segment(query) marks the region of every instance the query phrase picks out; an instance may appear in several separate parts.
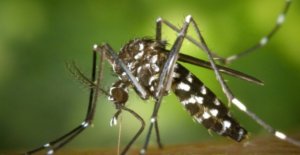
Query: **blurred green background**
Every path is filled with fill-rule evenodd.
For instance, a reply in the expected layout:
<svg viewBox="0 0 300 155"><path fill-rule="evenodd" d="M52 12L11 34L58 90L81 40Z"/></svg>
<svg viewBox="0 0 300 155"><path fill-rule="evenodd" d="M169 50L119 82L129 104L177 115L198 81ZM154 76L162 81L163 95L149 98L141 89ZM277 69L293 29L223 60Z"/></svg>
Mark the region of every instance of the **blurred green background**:
<svg viewBox="0 0 300 155"><path fill-rule="evenodd" d="M255 43L273 27L279 12L283 6L284 0L253 0L243 1L233 0L229 1L213 0L166 1L156 0L131 0L117 1L93 0L77 2L73 1L44 1L32 0L22 1L0 0L0 150L27 150L41 145L60 136L79 124L84 118L87 106L88 96L88 89L73 77L64 66L66 62L75 60L82 70L89 76L91 65L91 50L94 43L108 42L117 51L130 39L146 36L154 37L155 27L155 20L160 16L179 26L183 23L185 15L191 14L198 23L211 49L224 56L236 53ZM299 111L300 107L300 73L300 1L294 1L285 24L267 46L233 63L230 67L237 69L265 81L265 86L259 86L237 79L225 76L234 93L253 111L271 125L288 133L299 133L300 125ZM184 110L173 94L165 98L159 114L159 122L163 144L170 144L191 143L209 140L217 140L223 137L209 135L206 129L194 122ZM109 127L109 121L115 111L114 106L104 97L100 97L93 128L87 130L66 147L71 148L104 148L117 146L118 127ZM251 134L250 139L259 135L267 135L266 131L233 106L231 112ZM153 104L151 100L147 101L140 100L132 91L128 106L141 114L148 124ZM226 101L212 72L198 67L185 65L196 74L225 101ZM122 145L126 144L133 135L140 125L133 117L124 113L122 117ZM186 42L182 51L192 55L206 59L206 56L191 44ZM116 79L107 64L104 87L109 88L110 84ZM175 40L175 33L163 27L163 36L171 43ZM141 146L144 141L145 133L138 140L136 146ZM150 144L155 144L154 136Z"/></svg>

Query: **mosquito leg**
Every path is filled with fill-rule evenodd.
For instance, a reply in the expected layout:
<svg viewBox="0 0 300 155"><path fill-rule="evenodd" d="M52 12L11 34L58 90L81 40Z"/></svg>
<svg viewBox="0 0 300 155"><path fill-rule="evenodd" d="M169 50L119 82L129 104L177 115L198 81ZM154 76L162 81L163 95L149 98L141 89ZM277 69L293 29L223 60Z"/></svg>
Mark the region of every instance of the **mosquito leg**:
<svg viewBox="0 0 300 155"><path fill-rule="evenodd" d="M163 144L161 142L160 133L159 132L158 121L156 120L154 124L154 128L155 130L157 143L159 148L162 149L163 148Z"/></svg>
<svg viewBox="0 0 300 155"><path fill-rule="evenodd" d="M241 102L237 99L236 98L232 101L233 103L233 104L237 106L240 110L244 112L255 121L264 128L270 133L275 136L275 137L279 139L287 142L296 146L300 147L300 141L299 141L287 136L287 135L275 129L260 118L254 113L246 108L246 106Z"/></svg>
<svg viewBox="0 0 300 155"><path fill-rule="evenodd" d="M217 79L221 86L224 93L228 99L230 104L231 100L232 102L233 97L232 93L228 87L225 83L223 79L223 78L219 72L219 69L218 69L216 64L215 63L213 54L209 49L198 27L192 17L190 16L191 19L190 19L193 26L196 32L197 32L198 38L200 41L200 42L191 37L187 35L184 37L193 43L198 47L202 49L208 56L209 60L212 70L214 70ZM170 28L177 32L178 32L178 28L177 28L169 22L165 20L162 19L161 22L165 24Z"/></svg>
<svg viewBox="0 0 300 155"><path fill-rule="evenodd" d="M53 154L55 150L56 150L63 146L60 144L63 144L67 141L64 139L68 139L68 140L75 135L80 133L83 130L81 129L86 127L83 127L88 125L84 123L86 122L83 122L82 124L75 128L71 131L63 136L55 140L45 144L44 145L40 147L29 151L24 154L33 154L43 150L46 150L47 152L47 154Z"/></svg>
<svg viewBox="0 0 300 155"><path fill-rule="evenodd" d="M123 150L121 154L121 155L125 155L130 148L131 146L141 134L143 132L145 125L145 123L141 116L140 117L137 113L130 109L125 107L124 105L121 109L126 111L133 115L134 117L140 121L141 125L140 129L138 131L135 135L130 141L127 145Z"/></svg>
<svg viewBox="0 0 300 155"><path fill-rule="evenodd" d="M200 30L196 23L192 18L191 21L191 22L197 34L199 39L205 50L204 51L208 54L209 60L214 71L216 75L217 79L221 85L222 89L226 96L230 103L231 102L232 103L238 108L242 111L244 112L255 121L276 137L280 139L288 142L297 146L300 146L300 141L298 141L286 136L286 135L279 131L278 131L269 125L252 112L249 110L247 108L244 104L235 97L225 82L222 76L219 72L218 68L217 68L213 58L212 54L209 49L201 33L200 34Z"/></svg>
<svg viewBox="0 0 300 155"><path fill-rule="evenodd" d="M247 108L243 103L236 98L228 87L224 80L215 64L213 56L206 43L201 33L200 34L200 30L195 21L191 18L191 22L197 34L201 44L203 44L201 46L203 47L205 52L207 53L211 66L214 71L216 75L216 77L221 86L223 91L230 103L232 103L238 108L250 117L259 124L276 137L280 139L288 142L297 146L300 146L300 141L298 141L286 136L285 134L281 132L276 130L269 125L252 112L249 110Z"/></svg>
<svg viewBox="0 0 300 155"><path fill-rule="evenodd" d="M191 21L191 16L187 16L182 28L181 29L172 47L167 60L165 63L161 73L160 74L158 86L157 85L155 97L156 100L153 112L151 117L151 121L144 146L140 153L144 155L146 151L149 143L149 141L153 127L156 121L159 108L163 97L165 93L169 91L172 83L172 75L174 71L175 65L178 58L178 55L184 39Z"/></svg>
<svg viewBox="0 0 300 155"><path fill-rule="evenodd" d="M132 83L136 89L138 93L143 99L147 99L149 96L149 95L139 83L136 79L132 74L131 72L123 62L116 54L113 50L110 45L106 44L105 44L101 46L95 46L96 51L103 52L102 54L104 54L105 52L106 57L110 62L113 65L118 65L118 67L121 67L128 77L128 78ZM138 114L131 110L123 106L122 105L121 109L127 111L137 118L141 122L142 126L135 136L133 138L125 148L122 152L121 154L125 154L128 150L130 147L142 132L144 128L145 124L144 121ZM115 67L117 66L112 66Z"/></svg>
<svg viewBox="0 0 300 155"><path fill-rule="evenodd" d="M162 41L162 21L161 23L162 18L159 17L156 21L156 40L161 41ZM160 137L158 124L157 119L154 124L155 131L156 135L157 145L158 143L159 148L163 148L163 146L161 142L161 138Z"/></svg>
<svg viewBox="0 0 300 155"><path fill-rule="evenodd" d="M211 67L214 71L216 75L216 77L221 86L224 93L229 101L229 103L233 103L236 106L242 111L244 112L255 121L262 126L269 132L279 139L283 140L295 145L300 146L300 142L291 138L288 137L284 134L283 133L276 130L262 120L252 112L248 110L244 104L235 97L224 81L222 76L220 75L219 70L214 62L215 54L211 52L207 46L207 45L197 25L193 19L191 17L191 21L194 28L198 36L199 42L193 38L187 35L184 37L200 48L208 55L209 61L211 65ZM180 32L180 30L169 22L165 20L161 19L159 21L165 24L172 29L177 32ZM278 20L279 22L277 23L282 23L284 19L284 16L289 6L290 2L291 1L287 0L287 5L284 12ZM273 31L272 36L274 33Z"/></svg>
<svg viewBox="0 0 300 155"><path fill-rule="evenodd" d="M212 68L215 72L217 78L221 85L223 89L223 91L226 95L228 99L232 100L233 98L231 91L228 88L219 72L218 68L217 68L213 58L214 58L212 53L208 48L204 39L200 32L200 31L195 22L191 16L187 16L186 18L186 22L189 21L187 25L185 26L188 26L190 22L191 22L194 27L199 39L200 39L200 42L199 42L186 34L186 30L185 32L180 30L173 25L169 22L160 18L159 19L157 22L159 23L163 23L165 24L172 29L195 44L197 46L202 49L208 54L209 60L210 63ZM179 49L176 54L175 52L171 53L170 54L169 59L168 59L165 66L163 67L170 67L171 69L164 68L162 74L161 72L161 77L163 77L164 78L160 78L160 82L158 86L163 87L164 87L163 83L167 74L166 72L171 73L173 72L173 68L167 65L171 64L170 65L175 64L175 62L171 62L178 58L178 55ZM181 44L179 43L177 44L178 39L177 39L174 44L174 45L171 50L171 51L177 46L181 46ZM170 82L166 85L169 86L172 80L170 80L171 78L171 76L168 77L170 78L166 80ZM162 92L160 90L162 89L157 89L159 90L158 93ZM166 90L170 90L168 86ZM184 25L182 29L184 29ZM167 62L169 61L170 59L170 62ZM179 48L181 47L176 47ZM172 55L173 53L173 57Z"/></svg>
<svg viewBox="0 0 300 155"><path fill-rule="evenodd" d="M135 135L130 141L127 145L122 151L121 155L125 155L130 148L132 144L133 144L143 131L144 127L145 127L145 123L144 121L137 113L130 109L125 107L126 106L123 106L115 113L110 122L110 126L114 126L117 125L117 120L119 115L122 111L123 110L128 112L138 119L140 121L141 125L141 127Z"/></svg>
<svg viewBox="0 0 300 155"><path fill-rule="evenodd" d="M168 21L163 19L164 18L158 18L157 21L157 25L161 25L164 24L173 30L178 33L180 33L181 30L179 28ZM185 38L201 49L203 49L202 45L195 39L189 35L187 34L186 33Z"/></svg>
<svg viewBox="0 0 300 155"><path fill-rule="evenodd" d="M223 63L228 64L235 60L236 60L243 56L255 51L256 50L265 46L273 36L280 28L284 22L287 12L289 9L291 2L291 0L286 0L285 3L285 5L281 13L278 15L277 20L275 25L267 35L261 38L261 40L255 44L251 46L245 50L238 53L225 58L219 57L221 56L216 56L217 60Z"/></svg>
<svg viewBox="0 0 300 155"><path fill-rule="evenodd" d="M222 72L247 80L255 83L260 85L264 84L259 80L255 78L244 74L240 72L239 73L230 69L226 68L222 66L217 66L221 73ZM206 68L213 69L210 64L209 62L206 62L202 60L198 59L195 58L181 53L180 55L179 53L179 61L185 62L201 66ZM180 31L178 28L171 23L166 20L161 19L163 18L158 18L156 21L156 26L157 24L156 31L156 38L161 38L161 34L162 24L165 24L170 28L175 31L179 33ZM201 44L196 40L187 34L186 34L185 38L192 42L193 43L198 47L202 49L204 49L203 45ZM215 57L215 54L211 52L214 57ZM240 75L246 76L244 77L240 77ZM235 72L237 73L232 73ZM229 71L230 70L232 71ZM230 72L227 72L228 71Z"/></svg>
<svg viewBox="0 0 300 155"><path fill-rule="evenodd" d="M98 77L96 80L96 76L97 54L94 50L93 55L92 73L91 78L92 76L92 80L95 84L95 87L90 87L89 105L87 110L87 114L85 120L78 126L69 132L55 140L48 143L42 146L27 152L27 153L24 154L33 154L43 150L47 150L46 154L53 154L55 150L56 151L62 147L78 135L92 123L93 118L95 111L96 103L98 95L98 88L100 84L98 81L101 81L102 75L102 66L103 62L102 61L104 57L101 54L101 58L100 68L98 71Z"/></svg>
<svg viewBox="0 0 300 155"><path fill-rule="evenodd" d="M161 18L158 18L156 21L156 40L161 41L162 41L162 36L161 38L162 34L162 27ZM158 123L159 122L155 121L154 125L156 136L157 143L159 147L159 148L163 148L163 145L162 145L160 136L159 131Z"/></svg>
<svg viewBox="0 0 300 155"><path fill-rule="evenodd" d="M161 41L162 31L162 24L161 20L163 20L159 17L156 21L156 40Z"/></svg>
<svg viewBox="0 0 300 155"><path fill-rule="evenodd" d="M235 60L241 57L258 49L266 45L275 33L278 32L278 31L284 22L285 18L286 15L290 7L291 1L292 0L286 0L285 5L282 12L281 12L277 18L276 24L275 25L271 31L257 43L256 44L241 52L237 54L224 58L211 51L211 53L213 56L213 58L222 63L226 64L230 63ZM180 32L180 29L171 23L167 21L160 18L158 22L166 24L169 27L178 33ZM204 50L204 47L195 39L189 35L186 35L185 38L201 49Z"/></svg>
<svg viewBox="0 0 300 155"><path fill-rule="evenodd" d="M107 56L106 58L111 62L109 63L114 63L114 62L121 67L128 77L128 78L133 84L136 87L137 91L141 97L141 98L146 99L150 96L149 95L145 90L139 83L128 68L126 66L123 62L117 55L114 51L109 44L105 44L101 46L95 46L96 51L102 52L103 51Z"/></svg>

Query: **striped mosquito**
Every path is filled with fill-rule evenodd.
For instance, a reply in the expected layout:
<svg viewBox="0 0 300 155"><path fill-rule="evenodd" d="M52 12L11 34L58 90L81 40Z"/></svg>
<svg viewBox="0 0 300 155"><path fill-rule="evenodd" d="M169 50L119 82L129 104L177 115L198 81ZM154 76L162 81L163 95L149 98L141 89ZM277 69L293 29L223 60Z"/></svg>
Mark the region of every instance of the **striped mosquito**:
<svg viewBox="0 0 300 155"><path fill-rule="evenodd" d="M177 61L187 63L213 70L220 85L229 102L234 105L277 138L300 147L300 142L289 137L285 134L275 129L269 125L252 112L234 95L225 82L222 74L226 74L257 84L262 85L261 81L253 77L238 71L216 64L215 60L224 63L229 63L241 57L242 56L266 45L271 38L278 30L284 21L287 12L291 2L290 0L286 0L283 11L279 15L275 27L264 37L259 42L243 52L226 58L222 58L211 51L207 45L200 31L200 29L191 15L186 16L185 20L182 27L178 28L166 20L158 18L156 22L156 35L155 39L145 38L135 39L130 41L124 45L118 54L113 50L109 44L95 45L93 48L92 71L91 79L87 78L79 69L75 64L71 65L71 72L79 77L90 86L90 94L87 112L84 121L72 130L59 138L30 151L26 154L31 154L43 151L47 154L52 154L69 142L92 124L99 94L104 94L115 105L116 111L110 122L111 126L116 125L119 115L123 112L128 112L140 121L141 126L135 135L121 152L122 155L127 153L131 146L145 129L145 123L142 117L136 112L126 107L126 104L129 97L127 92L130 88L134 89L142 100L147 100L152 97L155 102L153 112L151 116L149 128L144 145L140 152L141 155L146 153L153 127L156 135L156 139L159 149L163 147L161 142L157 118L161 103L164 97L172 90L181 103L194 120L210 130L222 136L228 137L239 142L243 140L247 135L246 129L239 124L230 114L229 109L225 106L223 102L192 73ZM101 88L101 83L103 76L103 68L104 60L107 60L111 65L115 74L118 76L119 80L112 84L109 91L106 91ZM188 40L198 47L208 55L208 62L188 55L179 53L184 40ZM178 33L178 36L170 49L166 49L166 41L162 41L162 26L163 24ZM193 27L197 35L197 40L186 33L189 27ZM96 57L100 55L99 59Z"/></svg>

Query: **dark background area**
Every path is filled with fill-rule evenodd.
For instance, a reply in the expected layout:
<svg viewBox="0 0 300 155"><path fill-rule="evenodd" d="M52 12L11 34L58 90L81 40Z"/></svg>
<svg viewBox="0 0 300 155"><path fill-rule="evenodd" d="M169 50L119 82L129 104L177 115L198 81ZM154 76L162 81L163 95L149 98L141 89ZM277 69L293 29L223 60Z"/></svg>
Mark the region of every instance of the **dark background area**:
<svg viewBox="0 0 300 155"><path fill-rule="evenodd" d="M191 14L197 22L210 48L224 57L240 51L255 43L273 27L279 13L283 7L284 0L269 0L227 1L213 0L209 1L199 0L182 1L136 0L116 1L92 0L80 2L70 1L39 1L35 0L19 1L1 0L0 6L0 152L10 150L27 150L41 145L60 136L79 124L84 118L87 106L88 96L88 88L75 79L65 67L65 63L75 60L83 71L89 76L91 65L91 50L93 44L107 42L117 51L130 39L146 36L154 37L155 27L155 20L160 16L178 26L182 25L186 15ZM299 114L300 104L299 94L300 90L300 31L300 6L299 1L294 1L285 24L267 46L233 63L230 67L252 75L264 81L266 86L259 86L226 76L229 85L238 98L246 104L248 108L274 127L291 134L299 132L300 126L300 118ZM159 115L159 122L164 145L173 144L191 143L209 140L217 141L220 137L216 135L212 136L201 125L194 123L173 94L164 99ZM109 127L109 121L115 111L114 107L104 96L99 99L93 128L87 130L66 147L71 148L104 148L117 146L118 127ZM226 100L212 72L195 66L186 65L189 69L205 82L224 102ZM128 106L143 116L148 125L153 105L152 100L142 101L132 90ZM230 107L232 113L250 133L250 142L253 137L267 134L265 130L234 107ZM122 117L122 145L125 145L139 127L139 123L132 117L124 113ZM190 43L185 42L182 52L206 59L205 55ZM108 64L106 65L104 88L108 88L115 79ZM177 34L163 27L163 36L171 45ZM135 145L139 147L144 143L144 133ZM150 144L155 144L154 136Z"/></svg>

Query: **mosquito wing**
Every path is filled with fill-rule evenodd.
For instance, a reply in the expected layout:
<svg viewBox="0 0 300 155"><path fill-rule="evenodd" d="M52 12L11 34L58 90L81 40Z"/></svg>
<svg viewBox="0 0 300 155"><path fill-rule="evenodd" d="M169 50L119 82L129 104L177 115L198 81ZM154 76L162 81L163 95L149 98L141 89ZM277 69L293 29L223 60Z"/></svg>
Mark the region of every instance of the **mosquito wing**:
<svg viewBox="0 0 300 155"><path fill-rule="evenodd" d="M224 73L237 78L254 83L259 85L263 85L263 82L260 80L252 76L246 74L239 71L228 68L223 66L217 65L217 67L221 73ZM212 69L210 62L205 61L188 55L182 54L180 53L179 57L179 61L188 63L202 67L213 70Z"/></svg>

